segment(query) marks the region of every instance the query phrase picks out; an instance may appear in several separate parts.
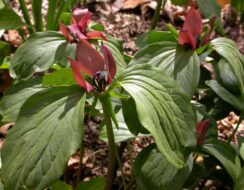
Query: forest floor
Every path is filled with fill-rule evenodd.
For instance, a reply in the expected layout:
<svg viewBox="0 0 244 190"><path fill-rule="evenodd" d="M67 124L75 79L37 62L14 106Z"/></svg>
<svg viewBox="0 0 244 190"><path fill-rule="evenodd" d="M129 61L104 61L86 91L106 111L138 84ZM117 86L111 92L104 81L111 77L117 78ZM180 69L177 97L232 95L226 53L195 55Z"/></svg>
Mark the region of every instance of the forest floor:
<svg viewBox="0 0 244 190"><path fill-rule="evenodd" d="M94 13L93 18L95 22L101 23L105 26L106 32L112 36L122 40L126 54L133 55L138 51L135 41L142 33L149 31L151 23L153 12L155 8L155 3L153 4L142 0L136 5L132 3L126 5L122 5L116 0L117 4L108 2L92 3L86 4L90 11ZM99 139L100 123L100 118L93 118L86 121L85 130L84 147L84 155L82 160L83 166L82 174L81 176L83 180L88 180L94 177L106 175L107 156L108 154L107 143ZM119 148L123 165L123 173L128 184L130 184L130 189L134 189L134 180L131 174L132 170L132 164L136 156L142 148L153 142L153 139L149 137L138 137L131 141L119 144ZM244 54L244 28L240 23L239 19L235 11L229 6L227 5L222 8L222 19L226 36L237 42L240 52ZM161 14L157 26L157 30L165 30L164 23L171 23L176 27L180 27L184 21L184 15L187 10L186 7L175 6L170 4L166 6L166 10ZM236 114L232 112L228 116L217 123L218 124L219 138L226 140L230 136L236 125L239 118ZM69 165L67 173L71 178L75 178L75 174L80 162L79 152L77 152L70 160L68 164ZM17 31L8 31L3 37L3 39L10 42L16 49L22 42L21 38L18 35ZM0 133L3 141L8 129L13 124L8 124L0 128ZM122 188L121 170L118 170L117 177L114 183L118 185L118 189ZM13 5L18 13L18 4L13 0ZM244 129L244 121L240 128L239 133L243 133ZM43 11L45 12L45 6Z"/></svg>

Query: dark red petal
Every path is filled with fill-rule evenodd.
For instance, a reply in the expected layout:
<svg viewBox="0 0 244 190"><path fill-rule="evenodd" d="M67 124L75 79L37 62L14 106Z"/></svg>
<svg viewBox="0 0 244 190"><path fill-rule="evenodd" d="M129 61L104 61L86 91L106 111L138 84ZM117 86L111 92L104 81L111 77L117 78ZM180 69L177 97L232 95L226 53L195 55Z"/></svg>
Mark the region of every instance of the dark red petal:
<svg viewBox="0 0 244 190"><path fill-rule="evenodd" d="M107 41L107 39L103 32L95 31L90 31L92 32L88 32L86 35L88 40L89 39L104 39L102 40Z"/></svg>
<svg viewBox="0 0 244 190"><path fill-rule="evenodd" d="M85 81L84 77L83 77L81 72L82 72L81 68L79 63L72 59L73 58L68 57L69 62L70 60L72 70L74 75L74 78L77 83L78 84L88 92L92 91L94 88L86 81Z"/></svg>
<svg viewBox="0 0 244 190"><path fill-rule="evenodd" d="M110 84L116 73L116 65L115 61L111 52L106 46L102 44L102 46L101 46L104 57L105 62L107 71L108 71L108 83Z"/></svg>
<svg viewBox="0 0 244 190"><path fill-rule="evenodd" d="M89 12L88 9L84 9L76 8L72 11L72 23L74 24L78 24L82 16L88 13Z"/></svg>
<svg viewBox="0 0 244 190"><path fill-rule="evenodd" d="M89 13L84 14L80 19L78 24L80 29L83 34L87 33L86 32L86 29L91 19L92 13L88 12Z"/></svg>
<svg viewBox="0 0 244 190"><path fill-rule="evenodd" d="M187 30L188 31L194 36L200 36L202 32L203 25L202 20L200 13L198 9L196 9L194 5L192 5L188 13L187 13L183 27L183 30Z"/></svg>
<svg viewBox="0 0 244 190"><path fill-rule="evenodd" d="M76 55L77 61L81 64L82 70L88 74L89 76L93 77L94 74L99 71L103 71L104 69L104 60L98 51L90 44L85 40L80 40L77 45L77 50Z"/></svg>
<svg viewBox="0 0 244 190"><path fill-rule="evenodd" d="M197 142L198 145L204 144L202 143L204 142L207 131L208 130L209 120L203 120L205 121L198 122L196 126L196 130L199 135Z"/></svg>
<svg viewBox="0 0 244 190"><path fill-rule="evenodd" d="M189 47L194 50L196 49L196 40L192 34L187 31L185 31L181 30L179 33L178 39L178 43L183 46L187 48L189 48Z"/></svg>
<svg viewBox="0 0 244 190"><path fill-rule="evenodd" d="M87 38L80 30L78 26L78 25L73 24L69 26L68 27L69 31L76 37L79 39L87 39Z"/></svg>
<svg viewBox="0 0 244 190"><path fill-rule="evenodd" d="M72 37L70 36L66 27L63 23L60 23L59 28L61 32L70 43L72 41Z"/></svg>

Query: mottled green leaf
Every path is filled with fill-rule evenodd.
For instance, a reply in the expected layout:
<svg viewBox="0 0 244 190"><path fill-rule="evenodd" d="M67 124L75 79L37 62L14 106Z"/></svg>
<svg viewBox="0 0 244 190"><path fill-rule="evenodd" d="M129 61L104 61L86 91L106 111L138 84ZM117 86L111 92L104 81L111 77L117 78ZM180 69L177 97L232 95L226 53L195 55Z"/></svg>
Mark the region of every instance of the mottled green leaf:
<svg viewBox="0 0 244 190"><path fill-rule="evenodd" d="M16 14L12 9L8 8L3 8L1 9L0 10L0 29L10 30L11 29L17 29L22 27L26 24L22 22L21 17Z"/></svg>
<svg viewBox="0 0 244 190"><path fill-rule="evenodd" d="M130 65L149 63L163 70L170 76L175 79L181 86L189 95L190 98L194 94L198 84L200 75L200 62L198 57L196 53L182 48L178 46L176 42L158 42L160 43L155 43L147 46L138 52L134 57L130 63Z"/></svg>
<svg viewBox="0 0 244 190"><path fill-rule="evenodd" d="M2 173L5 190L12 190L29 189L42 190L44 189L56 181L63 174L70 156L79 148L83 135L83 125L84 113L85 95L84 91L78 87L73 86L71 87L54 87L43 90L35 94L28 99L21 108L15 125L8 134L2 149Z"/></svg>
<svg viewBox="0 0 244 190"><path fill-rule="evenodd" d="M39 32L31 35L26 42L21 45L17 50L11 62L11 76L18 79L27 79L31 77L35 72L41 72L46 70L50 68L54 62L55 55L58 48L61 44L65 42L65 40L64 36L56 32Z"/></svg>
<svg viewBox="0 0 244 190"><path fill-rule="evenodd" d="M167 160L156 148L155 144L151 144L140 152L136 159L134 167L135 178L139 189L142 190L147 190L151 189L156 190L182 190L185 181L191 172L192 168L193 162L192 158L190 156L186 164L182 169L178 169L171 165Z"/></svg>
<svg viewBox="0 0 244 190"><path fill-rule="evenodd" d="M244 56L240 53L238 48L235 42L229 39L225 38L218 38L213 40L212 40L209 47L214 50L224 58L225 58L230 65L232 69L232 70L236 77L239 85L240 91L241 92L243 97L244 97Z"/></svg>
<svg viewBox="0 0 244 190"><path fill-rule="evenodd" d="M210 81L206 81L206 84L221 98L225 101L227 102L236 108L240 110L244 110L244 101L239 97L233 95L222 86L216 81L214 80L208 80Z"/></svg>
<svg viewBox="0 0 244 190"><path fill-rule="evenodd" d="M233 180L234 182L238 177L241 169L240 162L239 158L234 148L229 144L223 141L221 141L213 139L208 139L208 140L204 142L203 146L202 146L205 151L212 155L217 159L220 161L223 166L227 171L229 173Z"/></svg>
<svg viewBox="0 0 244 190"><path fill-rule="evenodd" d="M158 148L163 155L167 158L170 163L177 167L183 167L184 161L183 157L184 146L194 146L196 142L196 137L194 133L195 118L190 104L190 100L183 90L179 87L177 83L167 75L160 69L148 64L141 64L139 65L135 65L128 68L116 79L111 87L120 85L134 99L138 118L142 126L150 132L154 138Z"/></svg>
<svg viewBox="0 0 244 190"><path fill-rule="evenodd" d="M28 98L34 94L41 90L43 90L41 83L42 77L38 77L27 81L22 81L11 86L6 92L2 98L0 102L0 113L3 117L3 121L13 122L16 121L18 115L21 107Z"/></svg>

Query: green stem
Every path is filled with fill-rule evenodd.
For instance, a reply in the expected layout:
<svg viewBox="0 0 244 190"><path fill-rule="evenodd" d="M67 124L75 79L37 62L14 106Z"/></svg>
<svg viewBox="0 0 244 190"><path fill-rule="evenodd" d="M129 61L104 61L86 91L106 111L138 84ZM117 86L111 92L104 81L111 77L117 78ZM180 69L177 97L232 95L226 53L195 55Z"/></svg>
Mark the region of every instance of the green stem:
<svg viewBox="0 0 244 190"><path fill-rule="evenodd" d="M156 28L156 24L157 24L159 18L160 12L162 5L163 3L163 7L164 7L167 0L158 0L156 10L155 10L151 25L151 28L150 29L152 30Z"/></svg>
<svg viewBox="0 0 244 190"><path fill-rule="evenodd" d="M92 114L94 111L98 101L98 96L96 95L95 94L94 99L91 106L90 110L88 114L88 121L90 119Z"/></svg>
<svg viewBox="0 0 244 190"><path fill-rule="evenodd" d="M239 128L240 124L241 124L243 119L244 119L244 113L243 110L240 114L238 123L237 124L237 125L234 130L230 137L229 136L228 143L230 143L231 142Z"/></svg>
<svg viewBox="0 0 244 190"><path fill-rule="evenodd" d="M32 0L32 11L35 24L35 27L36 31L42 31L43 29L43 24L41 10L42 12L42 0Z"/></svg>
<svg viewBox="0 0 244 190"><path fill-rule="evenodd" d="M124 190L127 190L126 183L123 170L122 164L118 153L117 149L115 149L116 158L120 169L121 170L121 174L122 182Z"/></svg>
<svg viewBox="0 0 244 190"><path fill-rule="evenodd" d="M83 166L82 159L83 161L84 151L84 147L83 142L82 140L80 147L80 160L79 167L77 172L76 185L75 183L76 187L79 182L81 178L81 171Z"/></svg>
<svg viewBox="0 0 244 190"><path fill-rule="evenodd" d="M53 28L53 29L57 29L58 27L60 16L65 9L66 7L65 8L66 3L63 1L61 1L59 7L58 5L58 9L54 19Z"/></svg>
<svg viewBox="0 0 244 190"><path fill-rule="evenodd" d="M109 95L103 94L101 94L100 97L99 97L102 104L103 114L104 112L104 118L106 126L107 132L109 149L108 166L108 170L106 178L105 189L106 190L112 190L113 181L114 177L114 172L116 161L115 145L115 141L113 132L112 123L108 108L107 107L107 101L111 101L108 96Z"/></svg>
<svg viewBox="0 0 244 190"><path fill-rule="evenodd" d="M30 34L34 32L33 27L32 29L32 25L31 23L29 14L24 0L19 0L18 3L19 1L20 8L22 12L23 16L23 17L25 21L28 26L28 30Z"/></svg>
<svg viewBox="0 0 244 190"><path fill-rule="evenodd" d="M47 19L46 29L49 30L53 30L54 28L54 17L57 5L58 4L58 0L51 0L47 1L49 2L47 14L47 18L46 21Z"/></svg>

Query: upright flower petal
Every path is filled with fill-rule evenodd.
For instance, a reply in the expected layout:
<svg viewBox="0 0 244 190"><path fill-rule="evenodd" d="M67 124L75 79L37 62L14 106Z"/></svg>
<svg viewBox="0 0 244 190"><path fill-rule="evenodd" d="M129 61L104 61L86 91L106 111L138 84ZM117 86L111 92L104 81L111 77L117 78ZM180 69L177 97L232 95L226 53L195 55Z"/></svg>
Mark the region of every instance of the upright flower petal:
<svg viewBox="0 0 244 190"><path fill-rule="evenodd" d="M83 39L87 39L87 38L80 30L78 26L78 25L73 24L69 26L68 27L69 31L74 35L74 37L78 38L79 40Z"/></svg>
<svg viewBox="0 0 244 190"><path fill-rule="evenodd" d="M63 23L60 23L59 28L61 32L68 41L68 42L72 42L73 40L73 39L70 35L66 27Z"/></svg>
<svg viewBox="0 0 244 190"><path fill-rule="evenodd" d="M183 30L187 30L188 31L194 36L200 36L200 35L202 32L203 25L201 16L199 10L195 8L195 5L192 5L188 13L187 13L183 27Z"/></svg>
<svg viewBox="0 0 244 190"><path fill-rule="evenodd" d="M181 30L179 33L178 39L178 43L186 48L190 48L189 47L194 50L196 49L196 43L197 43L195 38L194 37L189 31L185 30Z"/></svg>
<svg viewBox="0 0 244 190"><path fill-rule="evenodd" d="M89 13L84 14L80 19L78 23L79 29L80 29L82 33L86 34L86 29L88 25L89 24L91 19L92 13L88 12Z"/></svg>
<svg viewBox="0 0 244 190"><path fill-rule="evenodd" d="M93 77L94 74L99 71L103 71L104 69L104 61L102 57L98 51L91 45L85 40L80 40L77 45L76 58L77 62L81 65L83 71L85 71L89 76Z"/></svg>
<svg viewBox="0 0 244 190"><path fill-rule="evenodd" d="M198 145L204 144L202 143L204 142L207 131L208 130L209 120L204 120L202 121L197 123L196 128L196 130L199 135L197 142Z"/></svg>
<svg viewBox="0 0 244 190"><path fill-rule="evenodd" d="M84 9L76 8L72 11L72 23L77 24L78 24L83 15L87 14L88 12L89 14L89 10L88 9Z"/></svg>
<svg viewBox="0 0 244 190"><path fill-rule="evenodd" d="M110 84L116 73L116 64L112 54L108 48L104 45L102 44L101 48L104 56L105 64L106 68L108 72L108 84Z"/></svg>
<svg viewBox="0 0 244 190"><path fill-rule="evenodd" d="M72 70L73 72L75 81L88 92L90 92L94 89L92 85L91 85L86 81L82 75L82 68L80 64L71 58L69 56L68 59L70 61Z"/></svg>

